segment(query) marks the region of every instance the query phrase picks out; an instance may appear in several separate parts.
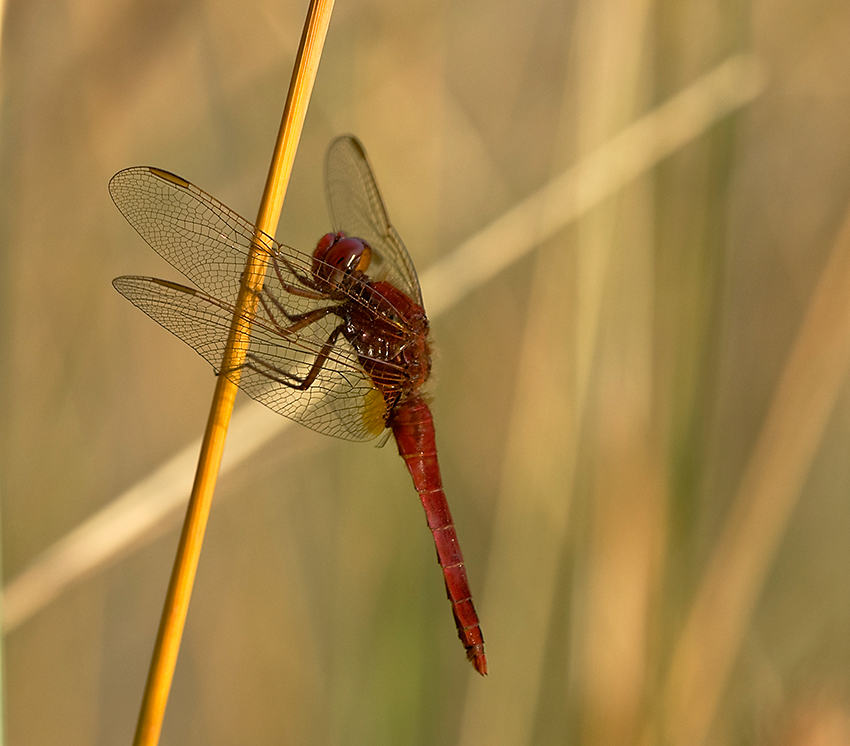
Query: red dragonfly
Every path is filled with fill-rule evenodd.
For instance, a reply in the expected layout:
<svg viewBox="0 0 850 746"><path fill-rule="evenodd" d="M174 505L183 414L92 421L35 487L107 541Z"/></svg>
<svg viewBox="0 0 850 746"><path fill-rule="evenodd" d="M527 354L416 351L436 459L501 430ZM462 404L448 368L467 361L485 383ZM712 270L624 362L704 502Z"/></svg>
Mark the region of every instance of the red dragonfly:
<svg viewBox="0 0 850 746"><path fill-rule="evenodd" d="M161 279L125 275L114 280L114 287L135 305L198 352L220 372L230 376L249 395L274 410L317 431L348 440L370 440L391 429L421 499L434 540L458 634L475 669L486 676L487 666L482 633L473 603L460 546L441 481L431 412L420 390L430 374L429 328L413 263L389 219L364 150L357 138L343 135L332 143L327 154L326 185L334 232L323 235L311 256L282 245L187 180L154 167L133 167L113 176L108 187L118 209L151 247L198 287L194 288ZM251 247L264 253L267 264L256 306L246 358L238 370L219 371L247 257Z"/></svg>

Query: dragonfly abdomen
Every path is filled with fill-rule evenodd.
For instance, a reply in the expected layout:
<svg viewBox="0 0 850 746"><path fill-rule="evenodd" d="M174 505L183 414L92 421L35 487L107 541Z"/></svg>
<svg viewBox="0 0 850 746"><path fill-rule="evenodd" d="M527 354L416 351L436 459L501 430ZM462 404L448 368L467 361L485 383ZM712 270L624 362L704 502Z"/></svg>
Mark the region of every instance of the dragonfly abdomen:
<svg viewBox="0 0 850 746"><path fill-rule="evenodd" d="M433 419L427 404L419 395L414 395L392 410L388 424L392 427L400 454L404 459L420 497L435 544L439 563L442 569L448 598L450 600L459 637L465 648L468 658L479 673L486 675L487 665L481 628L473 603L460 546L446 497L442 487L436 449Z"/></svg>

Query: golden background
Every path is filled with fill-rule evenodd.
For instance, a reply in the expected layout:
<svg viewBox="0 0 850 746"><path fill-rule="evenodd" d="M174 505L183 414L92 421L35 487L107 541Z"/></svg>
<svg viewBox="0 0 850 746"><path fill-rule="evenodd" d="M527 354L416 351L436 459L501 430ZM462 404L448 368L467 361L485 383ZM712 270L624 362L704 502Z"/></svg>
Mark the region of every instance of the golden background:
<svg viewBox="0 0 850 746"><path fill-rule="evenodd" d="M532 229L551 213L556 228L524 233L534 250L442 303L439 282L424 286L437 354L432 390L443 474L487 642L490 677L481 680L463 658L417 496L396 450L333 441L300 427L288 427L223 476L217 490L161 744L507 744L849 744L850 736L850 310L850 4L834 0L614 0L366 3L338 1L277 238L309 252L328 227L322 183L324 151L334 135L353 131L367 148L392 218L422 274L533 195L681 93L730 60L746 73L682 141L661 132L662 154L579 209L555 199L525 219ZM256 211L307 6L296 2L11 1L4 8L0 65L0 287L3 571L7 584L22 576L44 552L191 443L203 430L214 381L209 365L118 296L109 282L120 273L180 278L124 222L105 190L111 174L129 165L157 165L189 179L250 219ZM26 618L11 624L12 594L6 593L5 698L8 742L27 746L130 743L177 538L178 511ZM495 231L472 263L483 270L518 237ZM619 167L648 152L633 140L610 161ZM581 180L576 203L596 182Z"/></svg>

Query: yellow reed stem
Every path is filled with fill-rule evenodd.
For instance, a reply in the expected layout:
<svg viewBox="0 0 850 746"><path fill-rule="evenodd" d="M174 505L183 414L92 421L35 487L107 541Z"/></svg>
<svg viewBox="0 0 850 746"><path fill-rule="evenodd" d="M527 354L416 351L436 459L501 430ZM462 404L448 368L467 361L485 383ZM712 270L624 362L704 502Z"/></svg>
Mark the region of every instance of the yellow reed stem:
<svg viewBox="0 0 850 746"><path fill-rule="evenodd" d="M237 389L234 381L223 375L218 377L191 495L165 602L143 698L134 742L134 746L155 746L159 739L205 530ZM333 0L311 0L287 98L285 109L257 219L257 228L270 235L275 232L302 129L333 7ZM237 301L237 309L227 342L222 369L236 370L244 360L250 333L250 322L257 305L257 291L261 288L265 265L262 253L251 251Z"/></svg>

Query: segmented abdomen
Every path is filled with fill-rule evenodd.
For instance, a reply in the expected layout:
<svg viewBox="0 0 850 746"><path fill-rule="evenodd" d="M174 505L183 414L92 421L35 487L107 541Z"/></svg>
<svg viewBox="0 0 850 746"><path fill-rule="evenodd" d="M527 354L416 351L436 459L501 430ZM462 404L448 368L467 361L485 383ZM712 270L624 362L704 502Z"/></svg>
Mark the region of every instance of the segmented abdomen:
<svg viewBox="0 0 850 746"><path fill-rule="evenodd" d="M467 656L479 673L486 676L487 668L483 637L469 586L461 550L445 494L443 490L437 458L433 419L427 404L419 395L413 395L392 411L388 425L392 428L400 455L404 458L425 510L427 521L434 538L439 562L443 572L448 597L451 603L459 636L466 650Z"/></svg>

